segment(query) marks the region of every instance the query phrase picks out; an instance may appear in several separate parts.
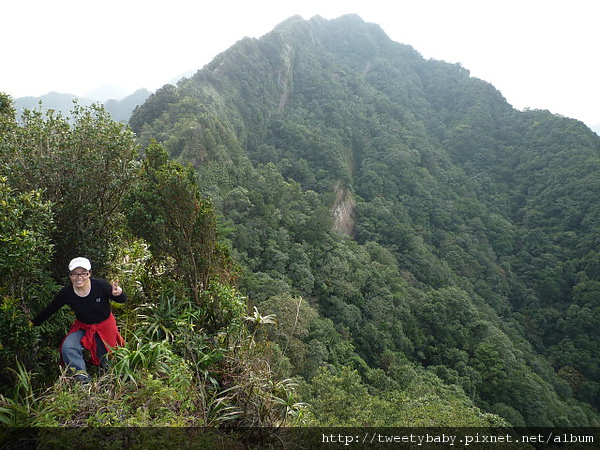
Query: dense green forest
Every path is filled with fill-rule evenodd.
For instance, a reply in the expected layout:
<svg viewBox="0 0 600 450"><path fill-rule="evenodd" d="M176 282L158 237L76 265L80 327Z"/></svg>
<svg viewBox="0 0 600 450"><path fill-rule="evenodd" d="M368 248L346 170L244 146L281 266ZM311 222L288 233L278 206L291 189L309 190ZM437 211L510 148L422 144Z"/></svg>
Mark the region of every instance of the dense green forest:
<svg viewBox="0 0 600 450"><path fill-rule="evenodd" d="M70 118L28 110L18 123L9 97L3 96L0 134L2 229L0 347L0 422L6 424L79 425L502 426L597 426L600 422L600 326L600 138L582 123L539 110L516 111L493 86L456 64L424 59L414 48L391 41L379 27L351 15L334 20L291 18L260 39L242 39L191 77L160 89L135 110L127 127L114 122L101 107L76 107ZM65 262L77 254L89 255L103 277L118 276L131 300L115 312L128 344L114 352L111 372L97 378L89 392L68 383L58 369L57 345L72 319L66 310L39 329L30 327L27 319L49 301L64 277ZM74 409L73 400L87 407Z"/></svg>

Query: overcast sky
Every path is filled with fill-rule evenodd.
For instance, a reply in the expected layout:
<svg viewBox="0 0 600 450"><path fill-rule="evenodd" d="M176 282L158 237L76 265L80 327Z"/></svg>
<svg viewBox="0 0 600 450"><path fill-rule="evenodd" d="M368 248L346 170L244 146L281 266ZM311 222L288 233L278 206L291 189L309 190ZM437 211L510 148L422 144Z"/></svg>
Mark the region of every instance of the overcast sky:
<svg viewBox="0 0 600 450"><path fill-rule="evenodd" d="M217 55L245 36L258 38L289 17L299 15L307 20L316 15L331 19L350 13L359 14L365 21L379 24L392 40L412 46L425 57L461 64L474 76L492 83L515 108L548 109L552 112L581 120L592 126L600 123L600 64L598 60L600 1L595 0L207 0L20 0L2 2L0 33L0 90L15 97L38 96L54 91L83 95L103 85L114 84L123 86L128 93L143 87L154 90L178 76L201 68Z"/></svg>

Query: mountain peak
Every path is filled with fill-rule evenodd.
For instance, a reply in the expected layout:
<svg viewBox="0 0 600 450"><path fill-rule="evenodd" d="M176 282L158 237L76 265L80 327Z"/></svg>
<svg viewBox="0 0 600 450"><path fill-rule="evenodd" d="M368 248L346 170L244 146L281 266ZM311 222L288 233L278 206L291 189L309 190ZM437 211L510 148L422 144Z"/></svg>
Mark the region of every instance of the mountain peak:
<svg viewBox="0 0 600 450"><path fill-rule="evenodd" d="M497 413L517 424L552 426L564 422L564 416L584 425L568 402L597 406L587 390L568 385L562 375L574 372L593 383L600 383L595 365L589 364L600 341L596 327L567 326L585 318L578 312L595 300L598 256L596 238L600 222L598 168L600 138L580 123L542 111L517 111L492 84L472 76L460 65L424 58L412 47L392 41L378 25L367 23L354 14L334 19L291 17L260 38L239 41L190 78L158 91L133 114L130 124L143 144L155 140L174 157L194 165L203 190L212 194L234 229L230 240L246 269L245 285L249 299L264 299L299 291L346 335L362 359L373 367L386 369L407 358L450 384L458 385L490 413ZM564 362L565 348L579 357Z"/></svg>

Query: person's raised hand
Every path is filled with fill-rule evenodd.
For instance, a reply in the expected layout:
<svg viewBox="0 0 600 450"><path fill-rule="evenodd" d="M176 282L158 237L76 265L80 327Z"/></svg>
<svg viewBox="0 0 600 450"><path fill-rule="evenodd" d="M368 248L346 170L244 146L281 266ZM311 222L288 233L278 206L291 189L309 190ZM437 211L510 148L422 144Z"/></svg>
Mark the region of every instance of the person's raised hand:
<svg viewBox="0 0 600 450"><path fill-rule="evenodd" d="M112 295L116 297L121 295L123 291L121 287L119 285L118 279L111 281L112 287Z"/></svg>

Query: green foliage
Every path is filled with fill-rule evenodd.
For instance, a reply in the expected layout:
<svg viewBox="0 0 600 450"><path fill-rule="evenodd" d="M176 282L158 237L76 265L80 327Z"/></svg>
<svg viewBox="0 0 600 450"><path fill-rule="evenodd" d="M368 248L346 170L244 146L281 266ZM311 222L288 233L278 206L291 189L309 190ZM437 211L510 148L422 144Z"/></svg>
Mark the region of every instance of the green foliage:
<svg viewBox="0 0 600 450"><path fill-rule="evenodd" d="M53 230L53 217L50 204L43 200L40 191L20 193L8 185L6 178L0 176L0 215L3 219L0 224L0 293L23 297L46 276L44 268L52 256L53 247L50 237Z"/></svg>
<svg viewBox="0 0 600 450"><path fill-rule="evenodd" d="M142 305L137 308L138 326L145 336L152 341L163 341L174 342L176 333L181 333L182 329L193 328L198 320L200 312L194 304L189 301L178 299L176 295L172 294L163 293L161 297L155 304L151 303Z"/></svg>
<svg viewBox="0 0 600 450"><path fill-rule="evenodd" d="M484 413L474 406L461 390L453 386L444 386L439 379L423 374L412 380L408 389L400 390L394 386L394 380L381 373L371 373L372 381L379 380L376 384L389 385L385 388L370 392L368 385L363 382L357 371L342 367L340 371L334 373L322 369L310 385L312 399L311 424L320 426L349 427L363 426L376 427L443 427L447 426L468 427L504 426L508 424L498 416Z"/></svg>
<svg viewBox="0 0 600 450"><path fill-rule="evenodd" d="M172 353L165 343L142 343L138 341L116 350L111 355L112 364L108 372L91 381L88 385L82 385L63 375L48 392L44 393L38 400L45 409L45 417L52 421L46 425L89 426L195 426L204 424L199 414L202 410L202 398L193 394L193 373L186 362Z"/></svg>
<svg viewBox="0 0 600 450"><path fill-rule="evenodd" d="M301 297L293 297L288 294L283 294L271 298L261 303L260 308L271 313L265 317L273 316L274 326L256 329L257 339L274 343L272 351L277 354L277 364L272 368L284 376L300 376L309 381L317 372L320 367L327 364L334 364L347 363L355 356L354 349L351 344L343 339L335 329L333 323L319 315L317 310Z"/></svg>
<svg viewBox="0 0 600 450"><path fill-rule="evenodd" d="M132 307L132 309L147 300L147 295L161 289L157 286L162 286L161 281L160 274L152 270L153 256L150 252L148 243L139 238L130 237L126 237L121 240L111 243L110 248L110 267L107 271L107 279L114 279L118 280L128 297L127 305Z"/></svg>
<svg viewBox="0 0 600 450"><path fill-rule="evenodd" d="M236 347L221 363L225 376L220 380L221 390L218 398L219 408L224 410L229 424L237 426L262 426L272 427L301 425L304 421L307 405L298 398L297 385L297 380L290 378L283 379L276 374L271 366L269 355L262 346L256 345L243 334L235 342Z"/></svg>
<svg viewBox="0 0 600 450"><path fill-rule="evenodd" d="M2 370L0 373L0 392L7 392L13 384L14 380L14 372L11 368L17 358L21 358L24 363L29 367L33 366L35 358L39 355L38 348L40 338L39 331L34 329L30 322L30 314L23 302L24 301L6 296L0 297L0 366Z"/></svg>
<svg viewBox="0 0 600 450"><path fill-rule="evenodd" d="M35 395L32 380L32 374L16 359L16 370L11 368L7 369L14 373L16 380L10 397L6 397L0 394L0 422L3 426L14 427L34 426L37 425L34 413L43 408L38 404L38 400Z"/></svg>
<svg viewBox="0 0 600 450"><path fill-rule="evenodd" d="M21 194L8 185L6 178L0 176L0 256L0 369L0 392L6 392L14 381L14 371L8 370L18 356L26 367L41 370L36 358L44 353L38 352L39 338L39 331L32 328L30 321L32 315L31 310L37 309L49 290L55 289L55 284L51 279L47 268L52 256L53 245L50 236L53 230L53 217L50 204L42 200L39 190Z"/></svg>
<svg viewBox="0 0 600 450"><path fill-rule="evenodd" d="M206 328L211 333L215 333L226 328L240 323L247 308L246 298L234 286L216 281L211 281L208 286L201 294L201 304L202 322Z"/></svg>
<svg viewBox="0 0 600 450"><path fill-rule="evenodd" d="M0 93L0 115L4 118L9 118L9 120L13 118L15 113L13 105L13 101L11 97L4 93Z"/></svg>
<svg viewBox="0 0 600 450"><path fill-rule="evenodd" d="M133 134L122 125L113 121L101 107L95 106L84 108L75 105L70 118L49 112L26 110L21 119L22 125L15 125L3 131L3 139L0 143L1 169L5 172L10 186L21 192L41 191L41 201L51 202L55 226L51 235L55 250L53 262L53 272L58 277L64 273L67 262L76 255L86 254L94 263L95 270L100 274L107 258L108 242L114 241L122 228L121 211L121 198L131 185L133 165L137 150Z"/></svg>
<svg viewBox="0 0 600 450"><path fill-rule="evenodd" d="M199 377L193 361L175 354L169 342L142 341L135 337L124 347L114 349L110 356L111 364L106 372L93 377L89 384L82 384L72 379L65 370L49 389L37 394L32 387L32 374L19 364L14 392L8 397L0 396L0 423L11 426L62 426L69 427L92 426L178 427L183 426L221 426L226 424L275 426L295 423L300 420L306 406L297 400L294 381L289 379L274 380L259 351L244 340L234 341L233 352L223 349L227 354L221 361L213 360L210 366L222 373L220 381L210 377Z"/></svg>
<svg viewBox="0 0 600 450"><path fill-rule="evenodd" d="M149 244L149 249L155 259L155 263L160 264L175 278L183 280L193 294L196 301L201 301L201 290L208 288L211 278L229 280L232 275L233 267L226 250L218 241L216 233L216 220L210 201L201 197L192 168L183 166L169 159L168 154L154 142L145 150L144 159L140 169L139 180L129 193L125 202L127 206L127 219L130 229Z"/></svg>
<svg viewBox="0 0 600 450"><path fill-rule="evenodd" d="M175 363L171 350L166 341L160 342L156 342L152 341L143 343L139 339L133 341L135 344L117 348L111 353L112 359L112 371L121 382L131 381L135 384L140 372L147 371L158 376L170 374L171 370Z"/></svg>

